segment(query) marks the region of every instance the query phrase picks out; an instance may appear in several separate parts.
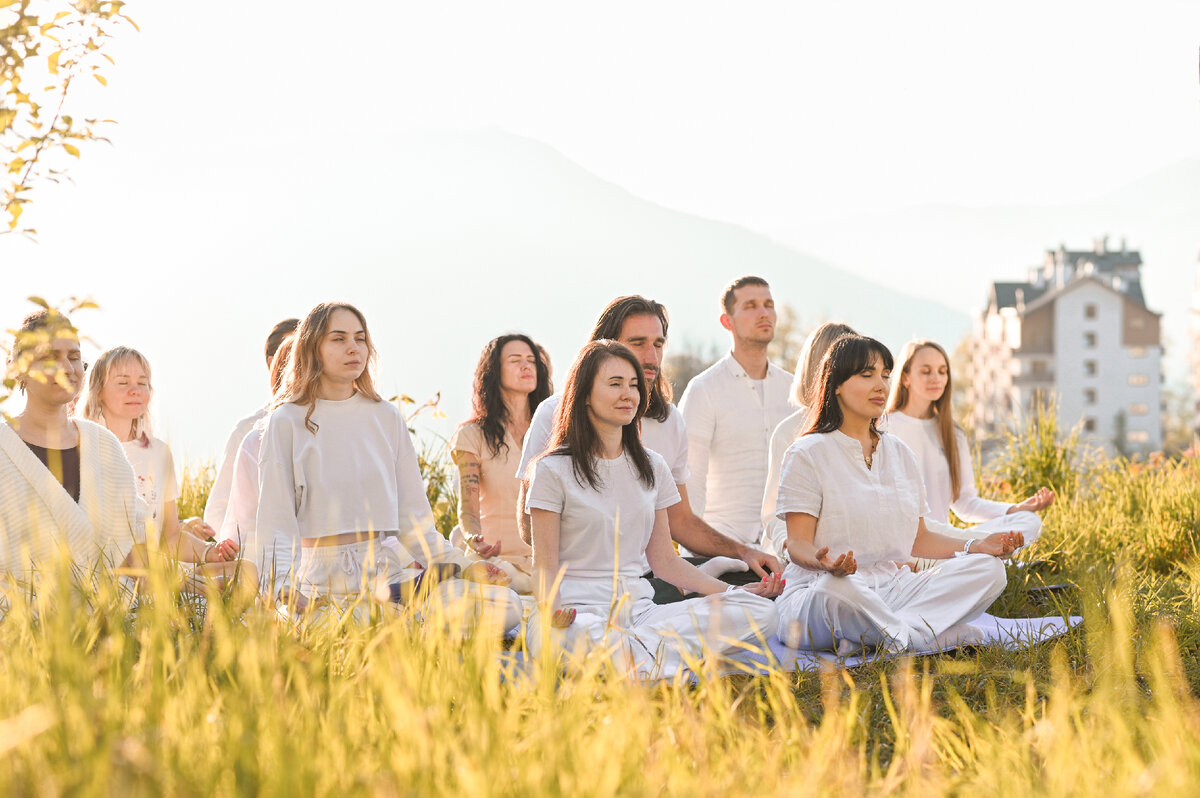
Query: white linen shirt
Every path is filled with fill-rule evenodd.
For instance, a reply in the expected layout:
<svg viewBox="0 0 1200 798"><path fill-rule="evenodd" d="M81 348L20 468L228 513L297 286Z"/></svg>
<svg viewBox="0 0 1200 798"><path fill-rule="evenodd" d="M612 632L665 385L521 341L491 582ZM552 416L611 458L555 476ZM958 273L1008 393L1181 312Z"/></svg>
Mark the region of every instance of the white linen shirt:
<svg viewBox="0 0 1200 798"><path fill-rule="evenodd" d="M451 562L464 567L469 563L436 531L412 440L403 416L391 402L376 402L357 394L343 401L317 400L311 418L319 427L315 434L305 427L307 408L290 402L275 409L268 418L259 456L259 502L256 519L256 537L261 541L272 541L278 534L293 538L318 538L353 532L395 532L404 548L420 562Z"/></svg>
<svg viewBox="0 0 1200 798"><path fill-rule="evenodd" d="M215 530L221 530L227 513L233 483L236 460L241 446L245 437L260 419L264 419L269 411L264 407L249 416L238 421L227 440L219 467L209 494L204 511L204 521Z"/></svg>
<svg viewBox="0 0 1200 798"><path fill-rule="evenodd" d="M776 504L783 460L788 448L797 438L808 419L808 409L801 407L778 424L772 434L769 446L767 479L762 502L761 518L764 528L763 542L768 551L783 559L786 551L786 524L776 516Z"/></svg>
<svg viewBox="0 0 1200 798"><path fill-rule="evenodd" d="M676 484L686 484L689 478L688 459L688 436L683 417L675 405L670 405L666 422L644 417L641 421L641 439L644 447L662 456L667 463ZM529 463L548 448L554 425L554 417L561 400L561 394L555 394L540 403L534 414L524 439L521 458L516 476L522 479L530 478L527 474Z"/></svg>
<svg viewBox="0 0 1200 798"><path fill-rule="evenodd" d="M527 498L527 507L561 514L559 549L560 566L564 567L564 596L570 595L569 581L581 580L611 584L615 576L622 580L635 580L643 576L646 549L653 529L655 513L677 503L681 499L665 460L655 452L648 452L655 478L655 487L649 488L640 481L632 462L626 454L611 460L596 458L601 487L597 490L576 478L569 455L551 455L536 461Z"/></svg>
<svg viewBox="0 0 1200 798"><path fill-rule="evenodd" d="M762 533L761 510L768 468L769 441L773 431L795 409L789 402L792 374L770 363L761 396L755 387L755 382L730 353L690 381L679 404L687 429L691 478L688 487L692 510L718 531L744 544L757 545Z"/></svg>
<svg viewBox="0 0 1200 798"><path fill-rule="evenodd" d="M860 442L839 431L806 435L791 445L785 454L777 501L777 516L786 522L787 513L805 513L817 517L814 545L819 549L828 546L831 558L852 549L861 574L896 571L896 562L910 559L920 519L928 510L917 462L910 449L894 435L882 434L873 459L872 469L866 467ZM784 578L803 582L817 578L821 573L789 563Z"/></svg>
<svg viewBox="0 0 1200 798"><path fill-rule="evenodd" d="M920 468L930 509L930 519L949 524L949 510L952 509L961 520L968 523L981 523L1004 515L1010 511L1011 504L983 499L978 495L970 450L965 433L956 427L955 431L957 443L960 479L960 491L957 500L952 500L950 473L944 449L941 443L937 419L918 419L897 411L883 417L879 426L899 438L913 451Z"/></svg>

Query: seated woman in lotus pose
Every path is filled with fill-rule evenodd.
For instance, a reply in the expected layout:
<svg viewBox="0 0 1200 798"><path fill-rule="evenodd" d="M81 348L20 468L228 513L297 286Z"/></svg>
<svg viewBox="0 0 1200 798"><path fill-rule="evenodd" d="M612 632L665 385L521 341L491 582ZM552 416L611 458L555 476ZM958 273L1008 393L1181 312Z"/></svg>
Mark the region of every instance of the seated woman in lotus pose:
<svg viewBox="0 0 1200 798"><path fill-rule="evenodd" d="M855 335L838 338L824 358L813 415L805 431L785 454L776 511L787 524L790 563L785 573L789 585L778 602L781 638L790 647L833 651L846 656L871 646L893 651L924 651L980 641L982 632L966 623L984 612L1006 587L1005 569L1001 560L1024 542L1020 532L1000 532L965 542L930 531L923 520L927 510L919 467L910 449L894 436L878 432L875 421L883 412L893 360L889 351L876 340ZM936 566L915 574L905 562L914 556L941 560Z"/></svg>
<svg viewBox="0 0 1200 798"><path fill-rule="evenodd" d="M530 622L529 642L532 652L557 643L574 652L597 646L610 646L622 668L664 678L684 668L688 657L698 657L705 647L721 656L775 632L775 606L770 600L783 586L778 574L740 589L708 576L678 556L669 535L666 509L681 500L670 469L661 456L642 447L637 424L649 401L639 361L627 347L612 340L598 340L586 345L572 368L556 418L550 449L535 461L526 503L531 512L535 581L540 607ZM644 558L660 579L703 596L668 605L654 605L652 585L643 576Z"/></svg>
<svg viewBox="0 0 1200 798"><path fill-rule="evenodd" d="M522 442L535 409L551 392L549 373L538 346L525 335L509 334L494 339L485 346L474 374L473 417L457 428L449 445L460 475L459 524L449 538L472 559L489 559L511 577L513 589L522 594L532 593L532 549L521 539L516 518L516 504L521 482L514 474L522 453Z"/></svg>
<svg viewBox="0 0 1200 798"><path fill-rule="evenodd" d="M1014 504L985 500L977 494L970 450L965 434L954 421L951 408L952 386L949 361L944 349L931 340L913 340L906 345L897 368L900 377L893 380L886 416L881 420L881 427L907 444L917 457L930 509L929 520L937 523L937 531L963 540L997 531L1017 531L1023 533L1027 545L1037 539L1041 529L1041 521L1037 513L1053 504L1056 494L1044 487L1022 502ZM948 525L951 508L962 521L978 525L964 530Z"/></svg>
<svg viewBox="0 0 1200 798"><path fill-rule="evenodd" d="M145 505L137 494L134 474L118 440L101 425L69 417L69 409L83 385L85 369L77 331L66 316L50 309L28 315L17 332L7 373L15 379L25 397L24 411L0 426L0 574L24 578L32 575L32 568L62 553L84 570L100 562L118 566L137 542L143 541Z"/></svg>
<svg viewBox="0 0 1200 798"><path fill-rule="evenodd" d="M148 409L152 393L150 363L139 351L126 347L116 347L103 353L92 366L81 414L84 418L103 425L120 440L125 454L134 471L139 494L147 506L146 549L155 550L161 548L171 556L183 561L206 564L201 573L206 576L233 577L239 545L234 541L212 542L216 532L197 518L184 530L179 520L176 507L179 491L172 454L167 444L151 434ZM131 559L132 563L144 563L144 552L136 548Z"/></svg>
<svg viewBox="0 0 1200 798"><path fill-rule="evenodd" d="M284 382L263 432L259 462L259 500L253 541L247 541L247 557L259 560L259 548L281 538L298 541L301 554L295 581L305 601L319 596L338 603L378 594L406 601L417 595L432 566L434 575L459 574L473 586L449 577L437 587L444 598L464 599L471 612L486 610L488 624L503 622L502 631L520 622L519 602L503 573L489 562L470 562L436 531L412 440L404 418L395 404L383 400L374 386L373 367L377 355L362 314L350 304L322 303L310 312L298 328Z"/></svg>

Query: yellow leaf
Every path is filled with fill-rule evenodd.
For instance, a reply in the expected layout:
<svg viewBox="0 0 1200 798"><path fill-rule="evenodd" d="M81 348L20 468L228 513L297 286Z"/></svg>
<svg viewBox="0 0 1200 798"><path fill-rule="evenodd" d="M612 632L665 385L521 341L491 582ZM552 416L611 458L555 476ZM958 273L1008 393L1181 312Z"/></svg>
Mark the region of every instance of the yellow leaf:
<svg viewBox="0 0 1200 798"><path fill-rule="evenodd" d="M97 73L93 73L93 77L104 86L107 86L107 82L105 78L101 74Z"/></svg>
<svg viewBox="0 0 1200 798"><path fill-rule="evenodd" d="M69 154L77 158L81 157L79 149L75 146L71 144L67 143L63 143L63 149Z"/></svg>
<svg viewBox="0 0 1200 798"><path fill-rule="evenodd" d="M6 209L10 217L9 228L11 230L15 230L19 222L19 218L23 211L18 201L15 200L8 203Z"/></svg>
<svg viewBox="0 0 1200 798"><path fill-rule="evenodd" d="M19 2L19 0L0 0L0 8L4 8Z"/></svg>
<svg viewBox="0 0 1200 798"><path fill-rule="evenodd" d="M14 174L20 171L24 166L26 162L23 158L17 157L12 160L8 165L8 170L10 174Z"/></svg>
<svg viewBox="0 0 1200 798"><path fill-rule="evenodd" d="M57 50L48 57L48 68L52 74L57 74L59 62L62 52L61 50Z"/></svg>
<svg viewBox="0 0 1200 798"><path fill-rule="evenodd" d="M39 296L31 296L27 298L30 303L38 305L44 309L49 310L50 306L48 302L43 298Z"/></svg>

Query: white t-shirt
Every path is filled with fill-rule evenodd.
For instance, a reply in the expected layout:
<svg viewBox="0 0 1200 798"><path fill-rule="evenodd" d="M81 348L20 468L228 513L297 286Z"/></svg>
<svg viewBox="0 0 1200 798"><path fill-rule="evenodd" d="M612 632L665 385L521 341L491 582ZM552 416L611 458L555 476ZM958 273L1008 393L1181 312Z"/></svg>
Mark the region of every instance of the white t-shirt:
<svg viewBox="0 0 1200 798"><path fill-rule="evenodd" d="M661 422L650 418L643 418L641 422L641 439L644 447L662 456L667 463L676 484L686 484L689 478L688 457L688 438L683 416L674 405L670 405L667 419ZM525 479L529 463L548 448L554 424L554 416L561 401L561 394L555 394L542 401L536 409L524 439L521 458L516 476Z"/></svg>
<svg viewBox="0 0 1200 798"><path fill-rule="evenodd" d="M244 435L235 452L226 511L217 536L222 539L233 539L244 547L255 531L259 495L258 466L263 434L266 426L266 415Z"/></svg>
<svg viewBox="0 0 1200 798"><path fill-rule="evenodd" d="M436 531L409 430L399 410L388 401L376 402L357 394L343 401L317 400L311 418L320 428L315 434L305 427L307 408L291 403L276 408L268 418L261 446L259 464L259 502L255 530L259 540L270 541L281 535L296 538L318 538L353 532L396 532L402 545L420 562L452 562L465 567L467 561Z"/></svg>
<svg viewBox="0 0 1200 798"><path fill-rule="evenodd" d="M789 402L793 375L769 363L762 398L754 386L754 381L730 354L690 381L680 402L688 437L690 471L692 476L688 489L692 509L716 530L744 544L757 545L762 533L761 511L768 466L769 443L773 430L795 409Z"/></svg>
<svg viewBox="0 0 1200 798"><path fill-rule="evenodd" d="M807 513L817 518L814 543L817 548L828 546L833 557L852 549L861 573L896 570L895 562L909 560L921 517L928 512L917 461L906 445L892 434L882 434L870 469L866 468L860 442L839 431L804 436L790 446L785 455L777 502L777 515L784 520L789 512ZM784 574L787 580L809 581L820 574L791 563Z"/></svg>
<svg viewBox="0 0 1200 798"><path fill-rule="evenodd" d="M177 501L179 497L179 488L172 455L168 445L160 439L151 438L149 447L143 445L139 440L122 442L122 446L135 474L139 496L146 502L149 513L148 518L161 528L163 521L164 505L168 502Z"/></svg>
<svg viewBox="0 0 1200 798"><path fill-rule="evenodd" d="M981 523L1006 514L1013 505L980 498L976 488L971 453L965 433L960 429L955 430L959 461L960 487L958 500L952 500L950 473L937 425L938 419L918 419L901 412L893 412L883 417L879 426L899 438L913 451L921 471L930 508L930 518L948 524L950 508L962 520L968 523Z"/></svg>
<svg viewBox="0 0 1200 798"><path fill-rule="evenodd" d="M264 419L267 414L267 408L261 408L253 414L238 421L228 438L223 453L222 459L206 502L203 520L216 530L221 530L227 513L236 460L241 445L245 437L260 419Z"/></svg>
<svg viewBox="0 0 1200 798"><path fill-rule="evenodd" d="M656 484L650 489L639 480L633 463L625 454L613 460L597 459L601 487L599 491L577 479L568 456L556 455L543 458L536 463L527 498L527 508L547 510L561 515L559 550L560 567L565 567L564 580L613 581L614 562L620 579L638 579L644 572L645 551L653 528L656 511L668 508L680 500L680 495L665 460L656 452L648 452ZM618 524L620 533L619 548L617 536Z"/></svg>

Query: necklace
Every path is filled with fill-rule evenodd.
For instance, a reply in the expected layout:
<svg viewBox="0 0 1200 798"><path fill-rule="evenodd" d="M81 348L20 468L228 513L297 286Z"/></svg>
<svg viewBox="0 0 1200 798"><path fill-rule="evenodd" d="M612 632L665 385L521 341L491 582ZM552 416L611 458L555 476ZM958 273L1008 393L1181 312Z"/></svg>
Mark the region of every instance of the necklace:
<svg viewBox="0 0 1200 798"><path fill-rule="evenodd" d="M864 462L869 471L872 469L873 461L873 456L878 445L878 439L873 439L871 449L869 452L864 452L863 456Z"/></svg>

